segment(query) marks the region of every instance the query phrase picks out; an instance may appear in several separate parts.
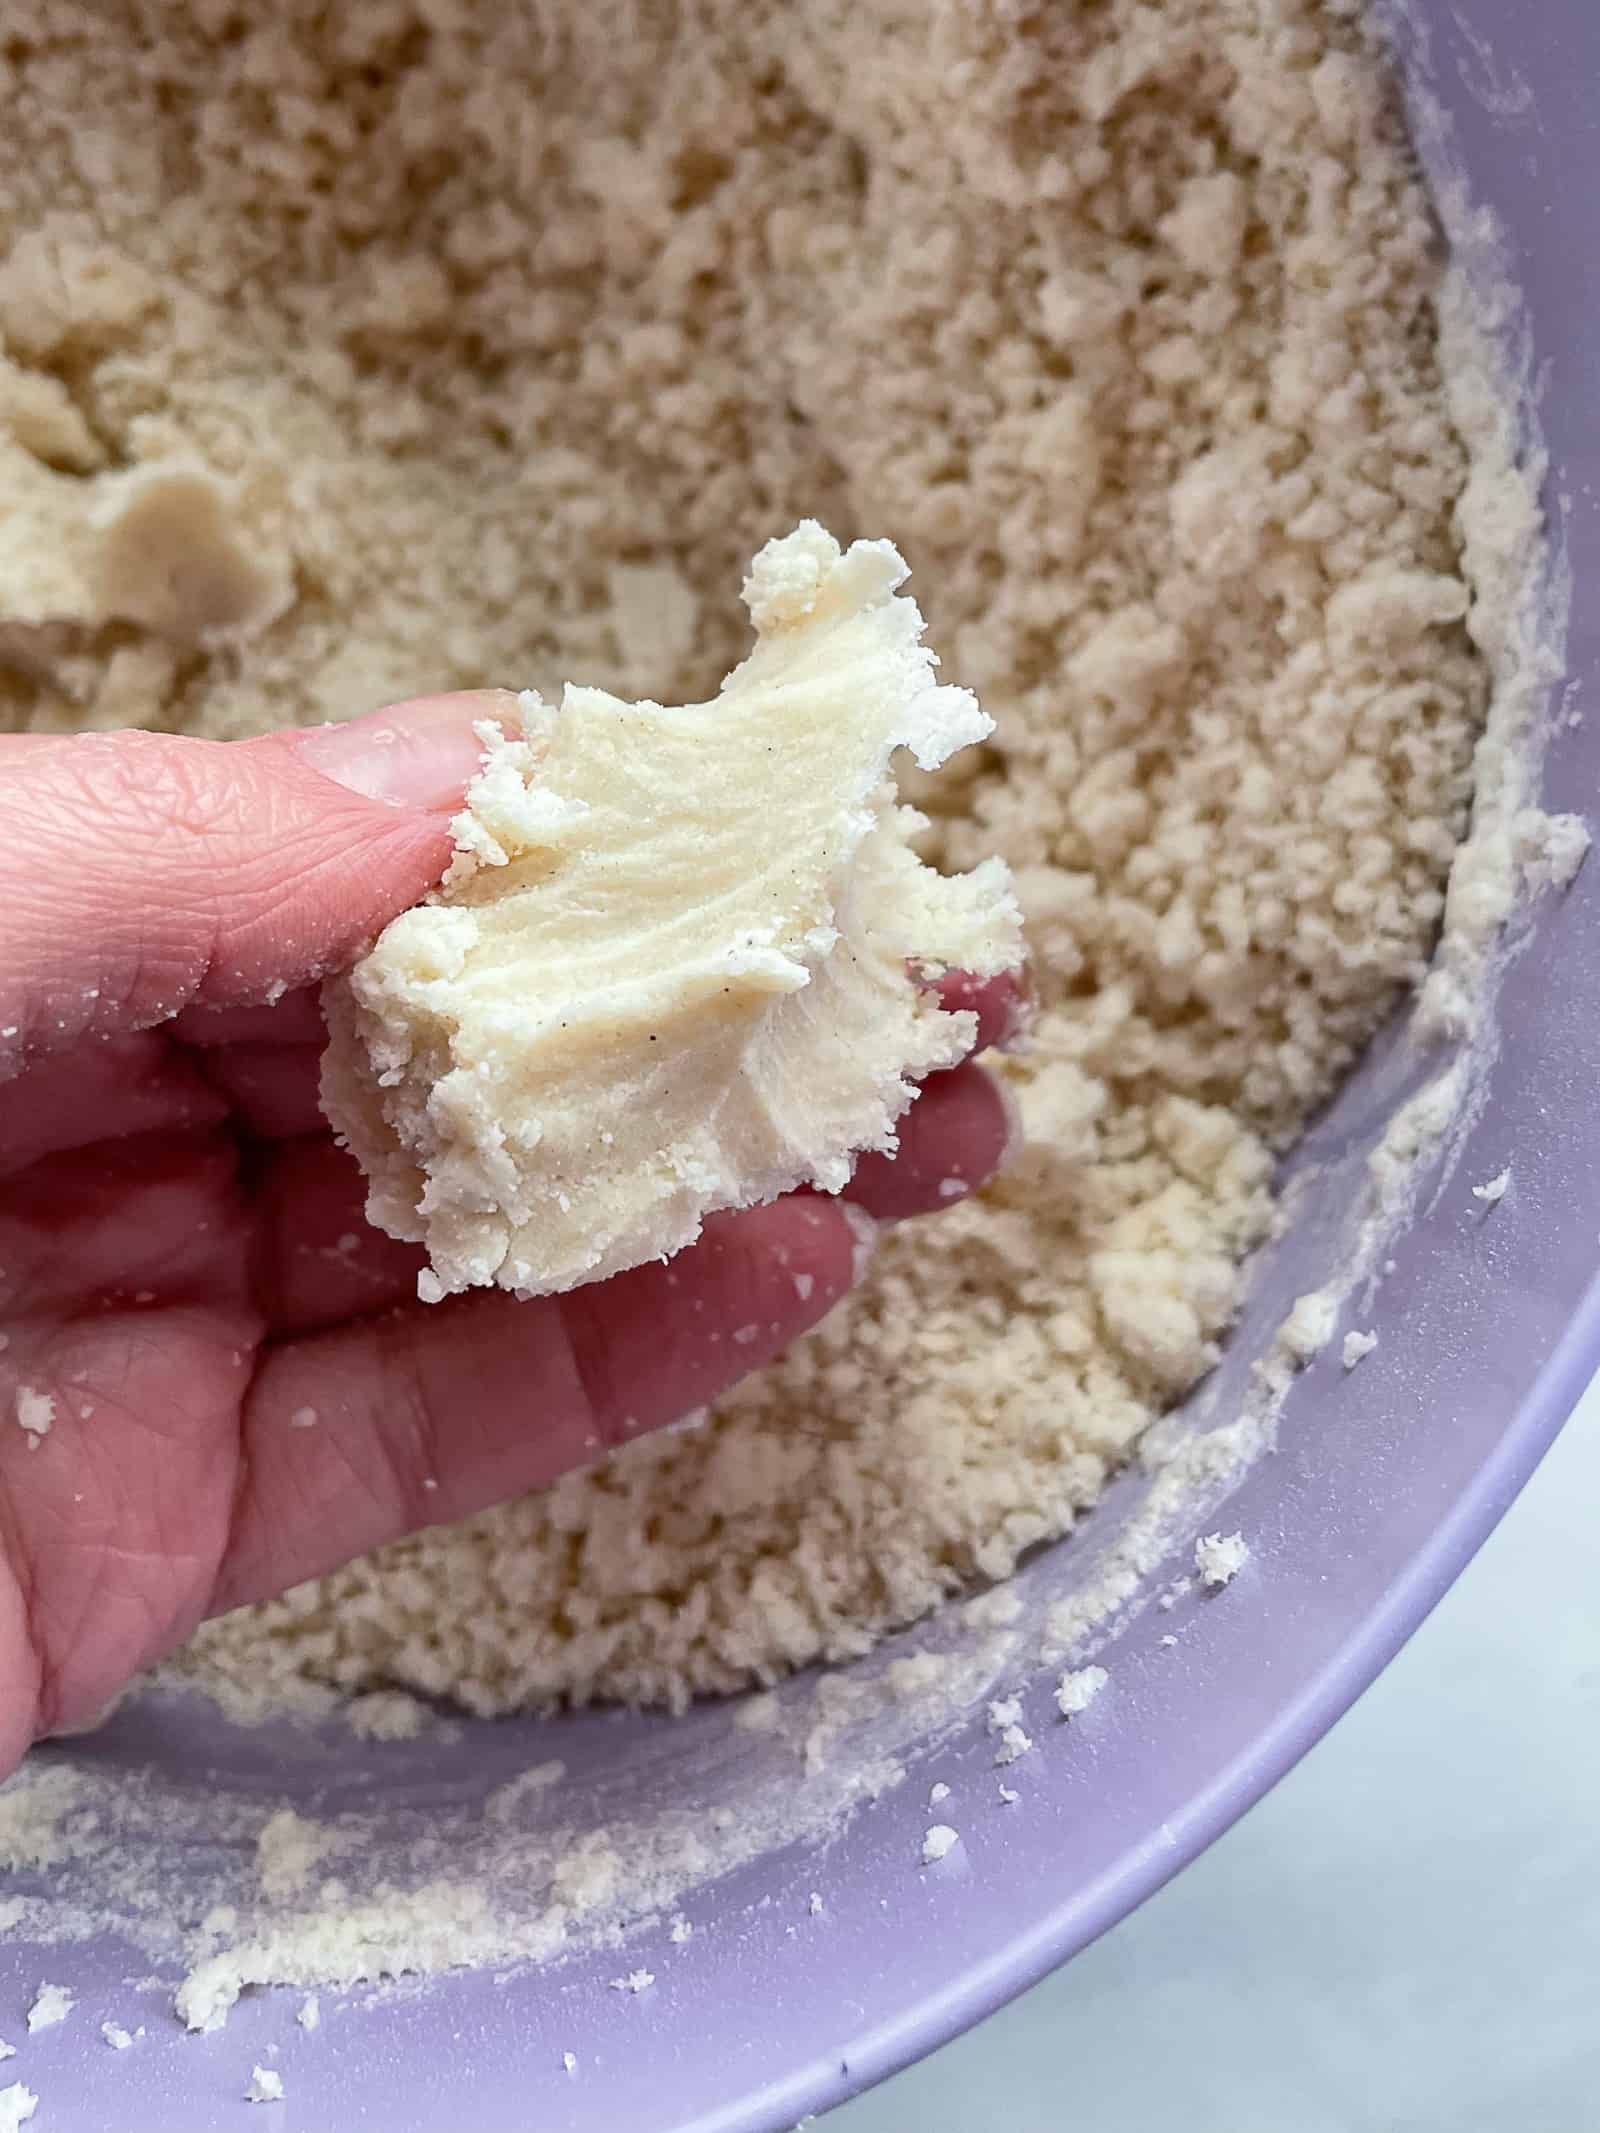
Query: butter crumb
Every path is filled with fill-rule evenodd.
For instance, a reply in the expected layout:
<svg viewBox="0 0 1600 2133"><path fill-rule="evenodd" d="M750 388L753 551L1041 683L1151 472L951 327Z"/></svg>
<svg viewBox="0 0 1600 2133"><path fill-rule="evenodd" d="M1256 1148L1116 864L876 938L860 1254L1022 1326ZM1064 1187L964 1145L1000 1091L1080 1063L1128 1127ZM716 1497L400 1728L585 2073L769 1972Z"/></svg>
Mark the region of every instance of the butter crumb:
<svg viewBox="0 0 1600 2133"><path fill-rule="evenodd" d="M15 1397L15 1418L18 1425L29 1437L28 1450L36 1451L45 1435L50 1431L56 1412L56 1404L53 1396L24 1385L18 1387Z"/></svg>

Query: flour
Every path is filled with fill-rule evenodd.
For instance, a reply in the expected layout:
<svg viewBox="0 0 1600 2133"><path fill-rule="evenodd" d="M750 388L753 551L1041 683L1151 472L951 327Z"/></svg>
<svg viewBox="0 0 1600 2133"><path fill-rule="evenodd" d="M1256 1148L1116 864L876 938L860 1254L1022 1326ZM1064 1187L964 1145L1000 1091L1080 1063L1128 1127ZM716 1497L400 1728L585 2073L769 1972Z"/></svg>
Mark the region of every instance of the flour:
<svg viewBox="0 0 1600 2133"><path fill-rule="evenodd" d="M271 1815L256 1839L257 1870L262 1894L269 1899L279 1899L303 1894L314 1870L338 1845L338 1834L315 1823L286 1807Z"/></svg>
<svg viewBox="0 0 1600 2133"><path fill-rule="evenodd" d="M64 1820L82 1800L86 1789L83 1779L70 1770L59 1767L28 1770L0 1793L0 1869L15 1871L46 1868L68 1857L72 1841L63 1828Z"/></svg>

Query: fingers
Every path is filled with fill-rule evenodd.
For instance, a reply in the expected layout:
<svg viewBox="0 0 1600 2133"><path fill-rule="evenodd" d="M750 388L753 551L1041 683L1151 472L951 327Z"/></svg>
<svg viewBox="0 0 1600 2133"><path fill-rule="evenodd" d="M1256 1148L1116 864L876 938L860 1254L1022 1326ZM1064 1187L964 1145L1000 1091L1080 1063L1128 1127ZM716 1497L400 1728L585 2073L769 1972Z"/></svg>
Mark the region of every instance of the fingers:
<svg viewBox="0 0 1600 2133"><path fill-rule="evenodd" d="M226 1007L194 1006L179 1013L168 1026L169 1035L208 1052L234 1043L325 1044L327 1032L320 1005L320 986L310 985L288 992L269 1004Z"/></svg>
<svg viewBox="0 0 1600 2133"><path fill-rule="evenodd" d="M237 1504L232 1544L211 1603L214 1613L275 1593L423 1525L458 1518L536 1487L712 1400L819 1320L852 1284L861 1240L843 1209L820 1200L795 1198L708 1222L703 1239L665 1266L651 1265L560 1298L523 1302L499 1295L461 1297L431 1308L419 1306L268 1349L246 1405L247 1470Z"/></svg>
<svg viewBox="0 0 1600 2133"><path fill-rule="evenodd" d="M203 1053L205 1077L212 1087L226 1097L240 1125L257 1137L269 1141L327 1132L327 1121L321 1109L319 1087L321 1045L266 1043L231 1043Z"/></svg>
<svg viewBox="0 0 1600 2133"><path fill-rule="evenodd" d="M279 1334L302 1333L413 1300L425 1253L372 1229L365 1217L366 1183L354 1159L324 1135L309 1136L263 1151L256 1186L261 1215L257 1294L268 1322ZM971 1063L930 1078L901 1124L898 1155L863 1157L844 1196L880 1220L901 1220L938 1211L981 1186L1005 1158L1014 1124L1009 1101L987 1071ZM315 1054L309 1052L297 1068L300 1106L305 1117L315 1114ZM272 1096L281 1117L289 1099L281 1088Z"/></svg>
<svg viewBox="0 0 1600 2133"><path fill-rule="evenodd" d="M971 1062L929 1078L901 1123L898 1152L893 1157L873 1152L860 1158L845 1194L880 1221L895 1221L935 1211L971 1194L1001 1165L1017 1129L1012 1104L997 1081L982 1068Z"/></svg>
<svg viewBox="0 0 1600 2133"><path fill-rule="evenodd" d="M180 1130L47 1155L0 1198L0 1311L11 1329L21 1317L66 1320L119 1308L142 1310L159 1304L218 1305L246 1294L248 1220L239 1189L237 1148L226 1132Z"/></svg>
<svg viewBox="0 0 1600 2133"><path fill-rule="evenodd" d="M257 1192L260 1221L255 1293L269 1325L278 1336L306 1333L416 1300L417 1274L427 1262L421 1247L400 1242L373 1228L365 1218L366 1183L354 1159L325 1135L291 1142L269 1152L260 1169Z"/></svg>
<svg viewBox="0 0 1600 2133"><path fill-rule="evenodd" d="M54 1153L158 1131L212 1126L225 1116L227 1106L191 1062L153 1031L78 1045L68 1054L44 1063L10 1081L0 1093L0 1177L12 1175Z"/></svg>
<svg viewBox="0 0 1600 2133"><path fill-rule="evenodd" d="M0 1077L89 1033L141 1030L192 1005L227 1007L256 1003L343 965L372 934L436 883L452 852L448 823L480 754L472 723L515 709L503 692L478 692L399 706L345 726L288 731L234 744L134 731L56 737L0 736L0 1024Z"/></svg>

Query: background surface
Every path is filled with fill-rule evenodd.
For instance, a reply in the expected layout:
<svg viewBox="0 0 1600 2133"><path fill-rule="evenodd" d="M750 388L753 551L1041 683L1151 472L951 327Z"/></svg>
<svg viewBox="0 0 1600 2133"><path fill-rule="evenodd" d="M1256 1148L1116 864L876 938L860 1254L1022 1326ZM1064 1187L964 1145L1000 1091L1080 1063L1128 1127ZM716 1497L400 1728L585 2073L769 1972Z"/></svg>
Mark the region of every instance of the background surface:
<svg viewBox="0 0 1600 2133"><path fill-rule="evenodd" d="M1291 1775L1191 1868L1062 1971L932 2058L827 2117L828 2133L1058 2133L1069 2127L1108 2133L1470 2133L1600 2133L1600 1379L1503 1523L1395 1663Z"/></svg>

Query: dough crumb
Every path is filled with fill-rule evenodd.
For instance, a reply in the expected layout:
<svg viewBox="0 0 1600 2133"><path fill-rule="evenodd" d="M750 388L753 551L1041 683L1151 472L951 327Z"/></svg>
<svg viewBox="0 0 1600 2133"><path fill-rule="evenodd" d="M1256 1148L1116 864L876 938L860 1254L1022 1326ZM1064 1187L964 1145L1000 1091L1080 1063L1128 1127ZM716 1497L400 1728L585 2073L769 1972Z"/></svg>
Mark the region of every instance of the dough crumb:
<svg viewBox="0 0 1600 2133"><path fill-rule="evenodd" d="M1511 1180L1512 1170L1508 1167L1485 1182L1471 1187L1473 1196L1489 1206L1497 1204L1504 1196Z"/></svg>
<svg viewBox="0 0 1600 2133"><path fill-rule="evenodd" d="M1344 1335L1341 1354L1343 1368L1347 1371L1352 1370L1378 1346L1378 1336L1373 1332L1352 1329Z"/></svg>
<svg viewBox="0 0 1600 2133"><path fill-rule="evenodd" d="M782 1714L779 1699L770 1692L760 1692L744 1698L734 1710L733 1722L740 1730L760 1734L770 1734L778 1728Z"/></svg>
<svg viewBox="0 0 1600 2133"><path fill-rule="evenodd" d="M936 1782L930 1788L928 1799L929 1807L939 1805L942 1801L950 1797L951 1789L949 1785L943 1782Z"/></svg>
<svg viewBox="0 0 1600 2133"><path fill-rule="evenodd" d="M1327 1290L1315 1290L1298 1297L1278 1332L1279 1346L1299 1365L1307 1364L1317 1356L1331 1339L1338 1317L1338 1299Z"/></svg>
<svg viewBox="0 0 1600 2133"><path fill-rule="evenodd" d="M1250 1549L1239 1532L1226 1536L1214 1533L1196 1541L1194 1555L1195 1565L1203 1585L1208 1589L1219 1590L1230 1582L1249 1559Z"/></svg>
<svg viewBox="0 0 1600 2133"><path fill-rule="evenodd" d="M999 1803L1007 1805L1016 1803L1021 1796L1018 1792L1001 1783L998 1788Z"/></svg>
<svg viewBox="0 0 1600 2133"><path fill-rule="evenodd" d="M1063 1672L1056 1687L1055 1700L1062 1718L1068 1719L1087 1709L1105 1686L1109 1678L1106 1668L1090 1665L1079 1669Z"/></svg>
<svg viewBox="0 0 1600 2133"><path fill-rule="evenodd" d="M610 1989L636 1995L641 1993L652 1987L655 1982L654 1973L642 1968L610 1981Z"/></svg>
<svg viewBox="0 0 1600 2133"><path fill-rule="evenodd" d="M0 2038L0 2062L16 2055L16 2048Z"/></svg>
<svg viewBox="0 0 1600 2133"><path fill-rule="evenodd" d="M38 2102L37 2094L19 2082L0 2089L0 2133L17 2133L17 2129L33 2118Z"/></svg>
<svg viewBox="0 0 1600 2133"><path fill-rule="evenodd" d="M1017 1760L1032 1749L1033 1741L1021 1723L1022 1713L1019 1698L1011 1697L990 1702L988 1709L988 1730L1000 1739L994 1758L995 1764L1006 1765Z"/></svg>
<svg viewBox="0 0 1600 2133"><path fill-rule="evenodd" d="M256 1839L257 1869L262 1893L270 1899L285 1899L304 1893L313 1871L337 1845L337 1833L286 1807L275 1812L262 1827Z"/></svg>
<svg viewBox="0 0 1600 2133"><path fill-rule="evenodd" d="M889 542L857 541L847 550L809 520L754 558L744 590L758 642L712 702L670 708L568 685L558 711L524 693L520 740L484 723L485 763L455 824L458 856L437 895L394 920L354 970L323 988L330 1038L323 1069L323 1107L369 1176L368 1218L429 1252L425 1301L491 1282L522 1296L557 1292L681 1250L713 1210L764 1202L805 1182L838 1193L861 1150L895 1150L897 1121L925 1076L963 1056L973 1020L944 1010L915 971L993 976L1021 965L1020 912L998 859L948 877L921 863L911 844L924 819L897 802L890 760L903 749L926 774L993 730L970 691L935 681L919 608L898 590L908 569Z"/></svg>
<svg viewBox="0 0 1600 2133"><path fill-rule="evenodd" d="M245 2099L254 2103L268 2103L284 2100L284 2085L281 2076L273 2069L255 2065L252 2070L249 2086L245 2092Z"/></svg>
<svg viewBox="0 0 1600 2133"><path fill-rule="evenodd" d="M311 2033L320 2027L321 2019L320 1998L316 1993L306 1995L296 2012L296 2021L303 2030Z"/></svg>
<svg viewBox="0 0 1600 2133"><path fill-rule="evenodd" d="M27 2013L27 2027L30 2034L58 2025L66 2019L76 2004L74 1996L63 1986L47 1983L40 1986Z"/></svg>
<svg viewBox="0 0 1600 2133"><path fill-rule="evenodd" d="M134 2041L135 2034L142 2036L144 2032L142 2025L137 2032L131 2032L123 2025L113 2020L107 2020L101 2024L100 2032L106 2044L119 2051L129 2049Z"/></svg>
<svg viewBox="0 0 1600 2133"><path fill-rule="evenodd" d="M414 1740L428 1730L433 1720L433 1712L416 1697L400 1690L373 1690L352 1699L344 1710L345 1723L358 1738L386 1742Z"/></svg>
<svg viewBox="0 0 1600 2133"><path fill-rule="evenodd" d="M1019 1596L1008 1588L998 1586L976 1596L961 1608L961 1618L966 1627L979 1632L998 1630L1013 1626L1022 1616L1023 1604Z"/></svg>
<svg viewBox="0 0 1600 2133"><path fill-rule="evenodd" d="M56 1414L56 1403L53 1396L24 1385L18 1387L15 1397L15 1418L18 1425L29 1437L28 1449L35 1452L43 1439L50 1430Z"/></svg>
<svg viewBox="0 0 1600 2133"><path fill-rule="evenodd" d="M807 1905L808 1913L813 1916L820 1915L824 1909L824 1901L819 1891L811 1891L808 1897Z"/></svg>
<svg viewBox="0 0 1600 2133"><path fill-rule="evenodd" d="M692 1937L693 1929L692 1924L681 1914L673 1918L669 1930L669 1940L674 1944L680 1945L687 1942Z"/></svg>
<svg viewBox="0 0 1600 2133"><path fill-rule="evenodd" d="M575 2054L569 2050L562 2053L562 2064L565 2072L570 2076L575 2074L578 2062Z"/></svg>
<svg viewBox="0 0 1600 2133"><path fill-rule="evenodd" d="M934 1824L927 1829L922 1842L921 1857L924 1864L932 1864L944 1858L959 1841L959 1832L947 1824Z"/></svg>

